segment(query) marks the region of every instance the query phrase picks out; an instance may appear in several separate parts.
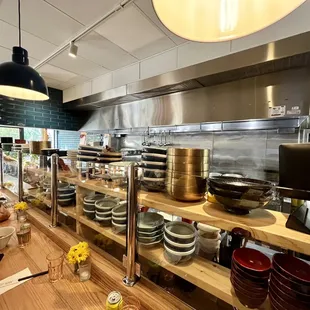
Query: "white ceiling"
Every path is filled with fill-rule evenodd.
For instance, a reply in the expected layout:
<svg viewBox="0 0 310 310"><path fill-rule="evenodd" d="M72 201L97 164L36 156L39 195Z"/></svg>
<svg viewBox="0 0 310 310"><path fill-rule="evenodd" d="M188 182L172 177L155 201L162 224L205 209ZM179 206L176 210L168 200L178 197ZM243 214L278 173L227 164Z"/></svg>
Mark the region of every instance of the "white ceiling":
<svg viewBox="0 0 310 310"><path fill-rule="evenodd" d="M49 86L61 89L65 89L104 74L110 71L115 70L169 49L186 41L168 31L159 21L153 9L151 0L135 0L134 3L121 10L76 43L79 47L77 59L71 58L66 51L57 56L46 64L39 68L39 71L46 80ZM60 46L86 27L112 10L122 0L21 0L22 24L22 46L27 49L30 57L30 62L32 66L43 60ZM0 0L0 63L11 60L11 49L13 45L17 45L18 32L17 27L17 0Z"/></svg>

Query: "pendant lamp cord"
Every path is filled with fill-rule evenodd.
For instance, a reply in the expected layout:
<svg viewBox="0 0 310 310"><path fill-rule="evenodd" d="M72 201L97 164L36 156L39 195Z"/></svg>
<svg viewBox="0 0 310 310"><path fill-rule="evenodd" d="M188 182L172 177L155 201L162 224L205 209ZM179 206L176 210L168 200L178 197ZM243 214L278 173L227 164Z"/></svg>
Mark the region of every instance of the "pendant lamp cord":
<svg viewBox="0 0 310 310"><path fill-rule="evenodd" d="M21 47L21 5L20 0L18 0L18 19L19 35L19 47Z"/></svg>

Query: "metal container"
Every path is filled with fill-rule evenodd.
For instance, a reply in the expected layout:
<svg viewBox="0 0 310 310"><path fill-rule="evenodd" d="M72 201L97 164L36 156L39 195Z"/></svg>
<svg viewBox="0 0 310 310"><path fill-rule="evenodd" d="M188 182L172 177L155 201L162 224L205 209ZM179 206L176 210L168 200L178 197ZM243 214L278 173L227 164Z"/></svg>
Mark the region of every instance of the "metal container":
<svg viewBox="0 0 310 310"><path fill-rule="evenodd" d="M30 141L29 144L29 149L31 154L35 154L40 155L41 153L41 149L44 149L51 148L51 141Z"/></svg>
<svg viewBox="0 0 310 310"><path fill-rule="evenodd" d="M194 175L190 175L182 174L177 172L169 171L166 176L166 183L168 183L172 185L189 187L196 186L198 187L196 188L206 187L207 183L207 179L203 177Z"/></svg>
<svg viewBox="0 0 310 310"><path fill-rule="evenodd" d="M167 183L166 187L168 194L177 200L184 201L198 201L203 199L205 195L206 191L206 187L197 188L197 186L178 186Z"/></svg>
<svg viewBox="0 0 310 310"><path fill-rule="evenodd" d="M170 170L180 172L180 173L193 174L197 175L198 174L201 172L207 172L209 169L209 163L205 164L204 163L190 164L184 164L182 163L178 164L170 162L168 162L167 165L167 169Z"/></svg>
<svg viewBox="0 0 310 310"><path fill-rule="evenodd" d="M167 159L168 164L169 163L176 164L193 164L191 165L209 164L210 159L209 156L196 157L190 156L177 156L169 155Z"/></svg>
<svg viewBox="0 0 310 310"><path fill-rule="evenodd" d="M168 153L168 158L170 155L175 156L184 156L189 157L187 156L194 157L209 157L210 155L210 150L208 149L202 149L184 148L168 148L167 155Z"/></svg>

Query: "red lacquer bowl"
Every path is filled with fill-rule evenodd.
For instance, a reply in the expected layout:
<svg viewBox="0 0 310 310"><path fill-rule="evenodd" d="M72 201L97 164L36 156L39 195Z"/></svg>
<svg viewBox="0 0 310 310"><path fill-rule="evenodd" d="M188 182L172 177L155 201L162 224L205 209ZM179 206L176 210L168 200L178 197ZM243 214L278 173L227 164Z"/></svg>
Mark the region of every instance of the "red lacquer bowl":
<svg viewBox="0 0 310 310"><path fill-rule="evenodd" d="M299 292L303 294L310 295L310 286L304 285L289 279L280 273L275 269L273 269L271 273L273 275L277 278L278 281L289 287L293 290L297 292Z"/></svg>
<svg viewBox="0 0 310 310"><path fill-rule="evenodd" d="M238 267L239 267L246 272L254 276L262 277L268 277L270 272L271 266L271 262L269 258L265 255L259 251L254 249L248 248L237 248L233 253L233 258L232 258Z"/></svg>
<svg viewBox="0 0 310 310"><path fill-rule="evenodd" d="M241 276L237 273L232 270L231 273L231 278L233 278L236 283L247 288L247 290L255 292L262 292L268 290L268 283L264 284L265 285L258 284L252 281L246 279Z"/></svg>
<svg viewBox="0 0 310 310"><path fill-rule="evenodd" d="M232 263L232 270L237 273L245 279L247 279L258 284L264 285L268 284L269 275L264 277L254 276L246 272L236 265L234 261Z"/></svg>
<svg viewBox="0 0 310 310"><path fill-rule="evenodd" d="M263 304L266 298L267 297L259 298L261 299L256 299L252 297L248 297L248 296L243 294L241 291L234 287L235 293L240 302L244 305L249 308L257 308Z"/></svg>
<svg viewBox="0 0 310 310"><path fill-rule="evenodd" d="M278 253L273 256L273 260L272 264L273 268L277 270L280 273L289 279L302 284L305 285L310 286L310 265L295 257L285 254Z"/></svg>
<svg viewBox="0 0 310 310"><path fill-rule="evenodd" d="M284 309L291 310L309 310L309 308L305 308L304 305L300 304L301 303L294 299L292 300L290 299L289 301L283 298L283 293L276 287L271 283L270 282L269 291L269 295L270 295L280 303L284 308Z"/></svg>
<svg viewBox="0 0 310 310"><path fill-rule="evenodd" d="M284 293L291 297L292 298L298 300L302 301L300 302L308 303L310 310L310 295L302 294L301 292L297 292L279 281L274 274L272 274L270 280L271 283Z"/></svg>
<svg viewBox="0 0 310 310"><path fill-rule="evenodd" d="M231 278L231 283L233 287L235 290L237 289L243 294L249 298L259 299L266 298L268 294L268 290L264 290L257 292L253 292L249 290L244 286L238 284L235 280L236 279Z"/></svg>

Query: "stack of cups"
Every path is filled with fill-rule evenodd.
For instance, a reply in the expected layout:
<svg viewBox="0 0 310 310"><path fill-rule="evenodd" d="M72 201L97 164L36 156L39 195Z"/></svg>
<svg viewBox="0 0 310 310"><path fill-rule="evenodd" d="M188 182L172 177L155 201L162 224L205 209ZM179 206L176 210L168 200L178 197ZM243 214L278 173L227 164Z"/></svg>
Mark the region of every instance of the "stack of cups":
<svg viewBox="0 0 310 310"><path fill-rule="evenodd" d="M210 260L212 260L217 256L220 246L221 240L220 229L217 228L212 226L200 223L199 222L197 226L198 230L198 235L197 250L199 255Z"/></svg>

